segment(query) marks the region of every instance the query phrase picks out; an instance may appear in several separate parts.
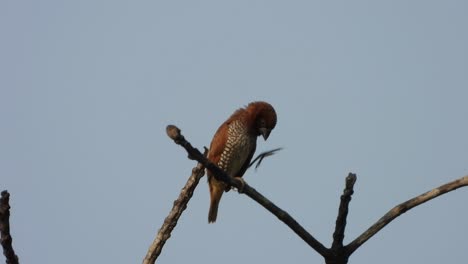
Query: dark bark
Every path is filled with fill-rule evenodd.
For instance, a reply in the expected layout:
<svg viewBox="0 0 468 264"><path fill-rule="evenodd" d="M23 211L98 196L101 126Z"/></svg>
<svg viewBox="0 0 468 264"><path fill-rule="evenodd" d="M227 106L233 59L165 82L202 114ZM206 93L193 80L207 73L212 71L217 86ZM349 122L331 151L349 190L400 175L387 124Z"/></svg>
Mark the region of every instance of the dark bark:
<svg viewBox="0 0 468 264"><path fill-rule="evenodd" d="M6 191L2 191L0 201L0 234L1 232L0 242L2 246L4 255L6 259L6 264L18 264L19 262L17 255L16 255L12 246L12 237L10 233L10 226L9 222L10 212L9 198L10 194Z"/></svg>

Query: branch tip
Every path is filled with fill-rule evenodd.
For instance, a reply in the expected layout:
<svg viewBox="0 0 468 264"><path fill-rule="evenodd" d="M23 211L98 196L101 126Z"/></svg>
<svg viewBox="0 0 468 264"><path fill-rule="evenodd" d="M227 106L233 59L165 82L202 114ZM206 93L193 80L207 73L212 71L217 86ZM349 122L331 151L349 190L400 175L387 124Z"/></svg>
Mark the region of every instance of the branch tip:
<svg viewBox="0 0 468 264"><path fill-rule="evenodd" d="M166 128L166 132L167 134L172 140L177 141L181 136L181 131L177 126L173 125L168 125Z"/></svg>
<svg viewBox="0 0 468 264"><path fill-rule="evenodd" d="M357 179L357 178L356 174L352 173L351 174L350 172L346 178L346 189L352 189Z"/></svg>
<svg viewBox="0 0 468 264"><path fill-rule="evenodd" d="M4 199L9 199L10 194L9 193L7 190L5 190L1 192L1 197Z"/></svg>

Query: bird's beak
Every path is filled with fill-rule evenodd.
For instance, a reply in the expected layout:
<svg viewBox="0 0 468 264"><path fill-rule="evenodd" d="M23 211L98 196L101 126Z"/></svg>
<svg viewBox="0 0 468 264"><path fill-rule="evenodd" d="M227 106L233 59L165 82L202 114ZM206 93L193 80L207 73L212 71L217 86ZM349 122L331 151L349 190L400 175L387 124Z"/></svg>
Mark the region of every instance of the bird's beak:
<svg viewBox="0 0 468 264"><path fill-rule="evenodd" d="M271 131L272 130L270 130L266 128L260 128L261 135L263 136L264 140L268 140L266 139L268 138Z"/></svg>

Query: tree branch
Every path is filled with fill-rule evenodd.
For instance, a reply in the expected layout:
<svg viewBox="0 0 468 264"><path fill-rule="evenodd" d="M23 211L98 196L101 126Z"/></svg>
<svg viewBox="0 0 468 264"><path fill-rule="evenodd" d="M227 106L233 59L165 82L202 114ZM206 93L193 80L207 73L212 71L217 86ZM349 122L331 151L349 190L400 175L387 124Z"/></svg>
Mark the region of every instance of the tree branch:
<svg viewBox="0 0 468 264"><path fill-rule="evenodd" d="M156 260L160 254L163 247L165 243L170 237L172 231L177 224L177 222L183 212L186 208L188 203L192 196L194 191L200 180L204 174L204 169L203 165L199 163L192 171L192 174L189 178L186 184L181 191L178 198L174 202L173 207L169 214L166 218L155 239L149 248L146 256L143 261L143 264L153 264Z"/></svg>
<svg viewBox="0 0 468 264"><path fill-rule="evenodd" d="M396 218L412 208L437 197L444 194L464 186L468 186L468 175L456 180L433 189L418 196L396 206L389 211L373 225L348 245L346 247L347 251L351 254L364 243L378 232L384 227Z"/></svg>
<svg viewBox="0 0 468 264"><path fill-rule="evenodd" d="M351 173L346 177L346 183L345 188L341 197L341 201L340 203L339 210L336 222L335 231L333 235L333 240L332 249L337 249L343 247L344 233L347 222L346 221L348 213L348 209L350 201L351 201L351 197L354 192L353 188L357 178L355 174Z"/></svg>
<svg viewBox="0 0 468 264"><path fill-rule="evenodd" d="M17 255L16 255L12 246L12 238L10 232L10 226L9 222L10 212L9 198L10 194L5 190L1 192L0 205L0 234L1 232L0 242L3 248L3 253L5 256L7 264L17 264L19 263Z"/></svg>
<svg viewBox="0 0 468 264"><path fill-rule="evenodd" d="M245 194L257 202L283 222L288 226L301 238L310 246L320 254L324 257L330 256L330 250L325 247L308 232L292 217L288 213L277 206L272 202L246 183L243 188L243 193Z"/></svg>
<svg viewBox="0 0 468 264"><path fill-rule="evenodd" d="M418 196L394 207L366 231L346 246L343 246L344 236L349 206L353 192L353 188L356 181L356 175L350 173L346 179L346 186L342 194L334 233L332 247L329 249L324 246L309 233L293 218L288 213L277 206L245 182L238 181L230 177L218 167L207 159L199 150L195 148L181 135L180 130L176 126L170 125L167 128L167 134L176 144L180 145L187 151L190 159L196 160L206 168L211 171L216 179L224 182L230 186L234 187L260 204L288 226L300 237L317 252L324 257L326 264L346 264L353 252L385 226L397 217L416 206L448 192L464 186L468 186L468 175L459 179L441 186ZM170 221L167 217L165 223L170 226ZM153 263L154 262L144 262L144 264Z"/></svg>
<svg viewBox="0 0 468 264"><path fill-rule="evenodd" d="M317 240L309 233L293 218L286 212L277 206L250 186L245 182L237 181L230 177L221 169L211 162L187 141L180 132L180 129L170 124L167 128L167 133L170 138L174 140L175 143L182 146L187 152L189 154L189 158L194 159L203 164L203 166L211 171L216 179L224 182L236 188L257 202L287 225L301 238L321 255L325 257L330 255L330 251Z"/></svg>

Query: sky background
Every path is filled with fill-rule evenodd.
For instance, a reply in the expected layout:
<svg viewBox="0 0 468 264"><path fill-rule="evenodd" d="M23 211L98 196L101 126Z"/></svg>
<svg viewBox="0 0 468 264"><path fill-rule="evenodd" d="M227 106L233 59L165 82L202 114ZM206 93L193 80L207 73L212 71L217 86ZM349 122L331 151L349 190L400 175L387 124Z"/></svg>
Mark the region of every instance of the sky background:
<svg viewBox="0 0 468 264"><path fill-rule="evenodd" d="M140 263L194 166L183 149L173 143L165 134L165 125L176 124L191 143L198 148L208 146L216 129L235 110L255 100L265 100L275 106L279 123L266 142L259 138L257 152L279 147L285 150L263 162L259 170L246 172L246 181L289 213L321 242L330 247L341 192L347 172L355 172L358 177L348 219L345 242L350 242L395 205L430 189L468 174L468 1L462 1L161 1L51 1L19 1L5 0L0 2L0 187L11 192L11 229L16 251L22 263ZM322 258L276 218L245 196L230 191L222 199L217 224L207 225L209 199L207 183L204 177L163 251L158 263L323 263ZM392 222L351 256L350 263L460 263L467 257L468 189L459 189L412 210Z"/></svg>

